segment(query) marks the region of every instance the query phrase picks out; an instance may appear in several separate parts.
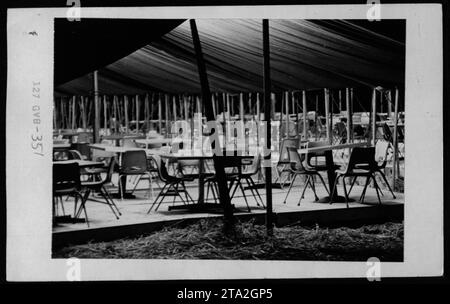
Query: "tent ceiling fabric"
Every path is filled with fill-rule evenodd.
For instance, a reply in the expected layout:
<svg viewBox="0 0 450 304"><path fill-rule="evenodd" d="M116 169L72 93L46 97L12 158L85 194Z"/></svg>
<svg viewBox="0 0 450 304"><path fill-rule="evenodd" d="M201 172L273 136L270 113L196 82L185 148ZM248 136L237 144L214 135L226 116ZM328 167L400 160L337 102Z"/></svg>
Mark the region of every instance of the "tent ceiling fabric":
<svg viewBox="0 0 450 304"><path fill-rule="evenodd" d="M318 21L300 20L276 20L270 20L271 75L273 91L306 89L402 85L404 81L404 60L405 52L404 39L395 39L374 31L364 25L369 21L322 20ZM189 22L183 22L182 24L158 39L154 39L148 44L127 56L99 70L99 86L101 94L138 94L150 91L159 91L171 93L200 93L200 87ZM212 92L262 92L262 45L261 20L239 19L199 19L197 24L207 67L209 81ZM85 75L57 87L56 91L62 94L88 94L92 86L89 76ZM390 24L404 31L404 21L395 20Z"/></svg>

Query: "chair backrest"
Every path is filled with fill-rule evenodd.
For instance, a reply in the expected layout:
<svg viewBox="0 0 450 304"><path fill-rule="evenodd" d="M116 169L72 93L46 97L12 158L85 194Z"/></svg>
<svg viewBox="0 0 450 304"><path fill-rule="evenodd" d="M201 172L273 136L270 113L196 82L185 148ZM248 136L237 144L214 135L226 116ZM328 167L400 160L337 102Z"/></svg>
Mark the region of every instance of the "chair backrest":
<svg viewBox="0 0 450 304"><path fill-rule="evenodd" d="M78 151L82 157L82 159L90 159L91 157L91 149L88 143L73 143L72 145L72 149Z"/></svg>
<svg viewBox="0 0 450 304"><path fill-rule="evenodd" d="M255 155L252 160L247 159L242 161L242 164L246 165L245 172L246 173L251 174L253 175L257 173L260 167L260 157L259 153L255 153Z"/></svg>
<svg viewBox="0 0 450 304"><path fill-rule="evenodd" d="M159 178L166 183L170 177L171 177L168 172L164 161L159 155L153 155L151 156L155 163Z"/></svg>
<svg viewBox="0 0 450 304"><path fill-rule="evenodd" d="M390 142L382 140L378 140L375 147L375 161L378 163L383 163L378 167L385 167L388 160L387 158L388 154L388 150L390 146Z"/></svg>
<svg viewBox="0 0 450 304"><path fill-rule="evenodd" d="M289 158L289 154L287 148L290 147L299 148L300 139L298 138L285 138L287 139L283 139L280 144L279 155L279 163L287 162L288 163L290 162Z"/></svg>
<svg viewBox="0 0 450 304"><path fill-rule="evenodd" d="M82 160L83 158L81 154L78 150L69 150L68 153L68 159L78 160Z"/></svg>
<svg viewBox="0 0 450 304"><path fill-rule="evenodd" d="M301 170L305 170L303 163L303 162L305 159L305 154L300 154L297 149L292 147L287 147L288 151L292 170L296 171Z"/></svg>
<svg viewBox="0 0 450 304"><path fill-rule="evenodd" d="M132 150L124 152L122 155L120 170L119 169L120 173L125 174L142 174L147 172L147 159L146 152L142 150Z"/></svg>
<svg viewBox="0 0 450 304"><path fill-rule="evenodd" d="M347 167L347 172L349 172L353 170L358 166L355 165L369 165L369 168L375 169L377 167L377 163L375 161L375 147L354 147L352 150L349 161Z"/></svg>
<svg viewBox="0 0 450 304"><path fill-rule="evenodd" d="M384 125L383 123L383 134L384 132L383 136L385 140L392 142L393 140L393 136L389 126L385 123Z"/></svg>
<svg viewBox="0 0 450 304"><path fill-rule="evenodd" d="M107 183L111 182L115 167L116 163L116 159L115 157L111 157L109 161L107 172L107 174L106 178L104 182Z"/></svg>
<svg viewBox="0 0 450 304"><path fill-rule="evenodd" d="M73 191L78 191L80 188L80 171L78 163L74 162L75 163L67 163L63 164L53 163L53 191L59 191L63 190L68 191L72 190Z"/></svg>
<svg viewBox="0 0 450 304"><path fill-rule="evenodd" d="M313 158L322 157L326 156L324 151L322 152L308 152L306 156L308 165L310 166L314 166L311 163L311 159ZM329 143L325 141L311 141L310 143L309 141L307 147L310 148L321 147L330 145L329 144Z"/></svg>

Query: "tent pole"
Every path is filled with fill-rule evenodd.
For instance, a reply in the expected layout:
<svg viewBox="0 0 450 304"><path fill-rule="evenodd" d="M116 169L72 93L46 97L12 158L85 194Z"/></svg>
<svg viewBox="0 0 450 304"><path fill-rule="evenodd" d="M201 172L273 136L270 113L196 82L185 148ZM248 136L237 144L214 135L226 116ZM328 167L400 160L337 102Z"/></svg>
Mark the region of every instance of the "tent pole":
<svg viewBox="0 0 450 304"><path fill-rule="evenodd" d="M239 96L239 112L240 118L243 122L244 120L244 100L243 93L240 93Z"/></svg>
<svg viewBox="0 0 450 304"><path fill-rule="evenodd" d="M325 109L326 127L326 132L327 140L331 146L332 143L331 141L330 128L330 122L329 115L330 117L329 104L329 93L327 88L324 88L325 105Z"/></svg>
<svg viewBox="0 0 450 304"><path fill-rule="evenodd" d="M315 132L316 142L317 140L319 135L318 124L318 111L319 105L318 107L319 102L318 99L319 101L319 96L320 95L316 94L315 111Z"/></svg>
<svg viewBox="0 0 450 304"><path fill-rule="evenodd" d="M93 137L94 143L98 143L99 141L99 136L100 120L99 101L98 80L98 71L94 71L93 75L94 85L94 129L93 127L94 132Z"/></svg>
<svg viewBox="0 0 450 304"><path fill-rule="evenodd" d="M184 117L185 121L188 121L189 112L187 100L186 96L183 93L183 101L184 113Z"/></svg>
<svg viewBox="0 0 450 304"><path fill-rule="evenodd" d="M398 88L395 88L395 92L394 111L394 127L393 142L394 154L392 170L392 188L395 192L396 186L395 188L395 183L397 175L399 172L397 171L398 159L398 108L399 96L399 92Z"/></svg>
<svg viewBox="0 0 450 304"><path fill-rule="evenodd" d="M374 147L375 146L376 138L376 99L377 91L374 87L372 94L371 114L371 143Z"/></svg>
<svg viewBox="0 0 450 304"><path fill-rule="evenodd" d="M108 127L107 118L107 102L106 95L104 95L103 102L103 108L104 120L104 124L105 132Z"/></svg>
<svg viewBox="0 0 450 304"><path fill-rule="evenodd" d="M350 143L351 141L351 122L352 116L351 112L350 101L349 88L347 88L345 89L346 97L346 110L347 122L346 126L347 132L347 143Z"/></svg>
<svg viewBox="0 0 450 304"><path fill-rule="evenodd" d="M145 131L144 133L148 132L148 129L150 129L149 116L149 95L150 94L146 93L144 101L144 121L145 119L144 127L145 125L144 130Z"/></svg>
<svg viewBox="0 0 450 304"><path fill-rule="evenodd" d="M212 94L211 99L212 97L212 100L213 112L215 118L217 116L216 103L215 101L216 99L214 94Z"/></svg>
<svg viewBox="0 0 450 304"><path fill-rule="evenodd" d="M159 132L162 136L162 97L160 92L158 95L158 120Z"/></svg>
<svg viewBox="0 0 450 304"><path fill-rule="evenodd" d="M338 91L339 95L339 114L341 114L342 110L342 91L340 90Z"/></svg>
<svg viewBox="0 0 450 304"><path fill-rule="evenodd" d="M129 106L128 97L126 94L124 97L124 117L126 133L129 133L130 130L129 125L128 104Z"/></svg>
<svg viewBox="0 0 450 304"><path fill-rule="evenodd" d="M279 139L282 140L280 139L284 138L283 125L284 120L283 116L285 111L284 95L282 92L281 101L281 109L279 121L280 121L279 134Z"/></svg>
<svg viewBox="0 0 450 304"><path fill-rule="evenodd" d="M286 112L286 134L288 139L290 136L290 121L289 117L290 113L289 97L289 93L287 90L285 93Z"/></svg>
<svg viewBox="0 0 450 304"><path fill-rule="evenodd" d="M202 102L205 106L205 112L207 121L215 121L212 105L211 96L207 75L206 66L203 57L200 40L197 29L195 19L190 19L190 24L195 51L202 93ZM214 167L216 172L220 203L221 203L224 209L225 231L231 230L234 226L233 209L230 200L228 188L225 175L223 159L217 155L213 154ZM216 146L221 150L220 143L215 143ZM203 193L199 193L200 196Z"/></svg>
<svg viewBox="0 0 450 304"><path fill-rule="evenodd" d="M72 105L71 109L72 107L71 122L71 129L74 130L75 128L75 118L76 114L75 109L76 100L76 96L74 94L72 101Z"/></svg>
<svg viewBox="0 0 450 304"><path fill-rule="evenodd" d="M256 120L258 123L259 126L260 116L260 95L261 94L257 93L256 98Z"/></svg>
<svg viewBox="0 0 450 304"><path fill-rule="evenodd" d="M173 120L174 122L177 121L177 109L176 104L177 98L176 100L176 95L173 95L172 98Z"/></svg>
<svg viewBox="0 0 450 304"><path fill-rule="evenodd" d="M139 95L137 95L135 96L136 112L136 133L139 133L139 128L140 112L140 104Z"/></svg>
<svg viewBox="0 0 450 304"><path fill-rule="evenodd" d="M392 97L391 90L390 90L386 93L388 94L387 99L387 105L388 117L391 118L392 118L392 110L391 106L392 102Z"/></svg>
<svg viewBox="0 0 450 304"><path fill-rule="evenodd" d="M264 158L265 163L271 163L271 104L270 100L271 94L270 65L270 55L269 32L269 23L268 19L263 19L263 63L264 71L263 69L264 93L264 106L265 104L264 116L266 123L266 147L267 153L265 153ZM272 181L271 172L272 168L266 164L265 168L266 206L267 209L266 218L267 235L273 235L273 225L272 202Z"/></svg>
<svg viewBox="0 0 450 304"><path fill-rule="evenodd" d="M307 140L307 105L306 96L306 92L304 89L302 92L302 103L303 125L303 139L306 140Z"/></svg>
<svg viewBox="0 0 450 304"><path fill-rule="evenodd" d="M300 134L300 125L299 116L298 101L298 97L297 99L294 92L292 92L291 99L292 97L293 105L293 109L295 109L295 115L296 133L296 137L301 137Z"/></svg>
<svg viewBox="0 0 450 304"><path fill-rule="evenodd" d="M82 96L80 96L81 101L80 103L82 115L82 126L85 131L87 127L86 122L86 115L85 106L84 97Z"/></svg>
<svg viewBox="0 0 450 304"><path fill-rule="evenodd" d="M166 138L169 134L169 127L168 129L169 121L169 100L170 96L167 94L165 94L165 132Z"/></svg>
<svg viewBox="0 0 450 304"><path fill-rule="evenodd" d="M330 111L330 142L333 143L333 122L334 106L334 102L333 95L329 93L329 97L331 95L331 98L329 98L330 108L331 108ZM329 90L327 91L329 92Z"/></svg>

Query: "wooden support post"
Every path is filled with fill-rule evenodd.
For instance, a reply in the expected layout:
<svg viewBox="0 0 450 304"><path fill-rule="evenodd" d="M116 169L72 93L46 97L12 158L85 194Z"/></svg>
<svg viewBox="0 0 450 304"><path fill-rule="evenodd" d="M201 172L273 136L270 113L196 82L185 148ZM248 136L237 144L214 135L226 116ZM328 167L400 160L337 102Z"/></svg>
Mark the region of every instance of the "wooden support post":
<svg viewBox="0 0 450 304"><path fill-rule="evenodd" d="M108 117L107 113L108 113L107 101L107 97L105 94L103 97L103 106L104 124L105 132L108 128Z"/></svg>
<svg viewBox="0 0 450 304"><path fill-rule="evenodd" d="M257 116L256 120L258 123L258 125L261 117L260 112L261 112L260 107L261 103L260 99L260 95L261 94L257 93L256 98L256 118Z"/></svg>
<svg viewBox="0 0 450 304"><path fill-rule="evenodd" d="M146 115L145 120L146 118L146 129L147 133L148 131L154 129L152 128L151 117L151 113L152 105L151 100L152 98L148 95L150 94L146 94L145 105L145 109Z"/></svg>
<svg viewBox="0 0 450 304"><path fill-rule="evenodd" d="M172 121L174 122L177 121L177 112L176 99L176 95L173 95L172 98L172 107L173 117Z"/></svg>
<svg viewBox="0 0 450 304"><path fill-rule="evenodd" d="M169 100L170 96L167 94L165 94L165 135L168 136L169 134Z"/></svg>
<svg viewBox="0 0 450 304"><path fill-rule="evenodd" d="M339 114L341 114L342 110L342 91L340 90L338 91L339 97L338 95L339 101Z"/></svg>
<svg viewBox="0 0 450 304"><path fill-rule="evenodd" d="M295 108L295 111L293 111L295 115L296 131L296 137L301 137L300 132L300 127L298 103L298 97L297 99L294 92L292 92L292 96L291 97L293 102L292 105L294 110Z"/></svg>
<svg viewBox="0 0 450 304"><path fill-rule="evenodd" d="M390 89L387 93L387 105L388 117L391 118L392 118L392 106L391 108L392 102L392 93Z"/></svg>
<svg viewBox="0 0 450 304"><path fill-rule="evenodd" d="M212 102L214 117L218 116L217 115L216 103L216 99L215 94L212 94L211 99L212 97Z"/></svg>
<svg viewBox="0 0 450 304"><path fill-rule="evenodd" d="M307 130L308 125L307 124L308 120L307 115L307 107L306 92L304 89L302 92L302 106L303 124L303 139L306 140L307 140L308 135Z"/></svg>
<svg viewBox="0 0 450 304"><path fill-rule="evenodd" d="M85 101L83 96L80 96L81 101L80 106L81 106L82 120L82 127L85 131L87 127L87 121L85 105Z"/></svg>
<svg viewBox="0 0 450 304"><path fill-rule="evenodd" d="M214 121L215 119L212 107L211 96L207 75L206 66L203 57L200 40L195 20L190 18L190 24L197 63L202 93L202 101L205 106L205 112L207 121ZM231 232L234 228L233 205L232 207L225 175L223 158L213 154L213 161L216 174L219 193L219 199L224 209L225 231ZM214 144L221 150L220 144L218 142ZM199 196L203 193L199 194Z"/></svg>
<svg viewBox="0 0 450 304"><path fill-rule="evenodd" d="M316 142L320 134L318 128L318 122L319 114L318 116L319 106L319 96L320 95L316 94L315 107L315 132Z"/></svg>
<svg viewBox="0 0 450 304"><path fill-rule="evenodd" d="M330 107L330 140L332 144L333 142L333 122L334 108L334 104L333 95L329 93L330 94L328 95L332 97L330 99L329 97ZM329 92L329 90L327 91Z"/></svg>
<svg viewBox="0 0 450 304"><path fill-rule="evenodd" d="M265 153L264 158L266 163L270 162L271 156L271 101L270 94L271 90L270 69L270 55L269 32L269 23L268 19L263 19L263 64L264 68L263 72L264 94L265 114L266 128L266 147L267 153ZM266 164L265 168L266 192L266 219L267 235L273 235L273 222L272 199L272 181L271 172L272 168Z"/></svg>
<svg viewBox="0 0 450 304"><path fill-rule="evenodd" d="M326 132L327 140L331 146L332 143L332 138L330 132L330 122L329 99L329 93L327 88L325 88L324 91L325 109L326 127Z"/></svg>
<svg viewBox="0 0 450 304"><path fill-rule="evenodd" d="M346 88L346 110L347 122L346 126L347 132L347 143L350 143L352 138L352 115L350 103L350 93L349 88Z"/></svg>
<svg viewBox="0 0 450 304"><path fill-rule="evenodd" d="M395 183L397 176L399 173L397 169L398 163L398 114L399 92L398 88L395 88L394 112L394 126L393 143L394 153L392 169L392 188L394 192L396 190Z"/></svg>
<svg viewBox="0 0 450 304"><path fill-rule="evenodd" d="M376 100L377 90L374 88L372 92L371 112L371 143L374 147L375 146L376 138Z"/></svg>
<svg viewBox="0 0 450 304"><path fill-rule="evenodd" d="M288 91L286 91L284 95L285 96L286 112L286 135L288 139L290 136L290 117L289 119L290 111L290 102L289 98L290 96Z"/></svg>
<svg viewBox="0 0 450 304"><path fill-rule="evenodd" d="M243 93L240 93L239 96L239 112L240 120L244 121L244 101L243 97L244 99Z"/></svg>
<svg viewBox="0 0 450 304"><path fill-rule="evenodd" d="M124 121L126 132L127 133L129 133L130 129L129 122L129 113L128 108L129 110L129 105L128 96L126 95L124 95L124 102L123 100L124 106Z"/></svg>
<svg viewBox="0 0 450 304"><path fill-rule="evenodd" d="M183 100L184 114L184 120L187 121L188 121L189 117L189 110L187 98L184 94L183 96Z"/></svg>
<svg viewBox="0 0 450 304"><path fill-rule="evenodd" d="M159 129L158 131L161 135L162 133L162 95L160 92L158 95L158 125Z"/></svg>
<svg viewBox="0 0 450 304"><path fill-rule="evenodd" d="M99 99L98 82L98 72L94 71L93 75L94 85L94 118L93 137L94 143L96 143L100 142L99 132L100 126L100 107L99 109L100 103Z"/></svg>
<svg viewBox="0 0 450 304"><path fill-rule="evenodd" d="M73 96L72 100L71 109L71 129L73 130L75 129L76 115L75 107L76 105L76 96Z"/></svg>
<svg viewBox="0 0 450 304"><path fill-rule="evenodd" d="M140 113L140 104L139 95L137 95L135 96L135 100L136 120L136 133L140 133L139 132L140 127L139 129Z"/></svg>

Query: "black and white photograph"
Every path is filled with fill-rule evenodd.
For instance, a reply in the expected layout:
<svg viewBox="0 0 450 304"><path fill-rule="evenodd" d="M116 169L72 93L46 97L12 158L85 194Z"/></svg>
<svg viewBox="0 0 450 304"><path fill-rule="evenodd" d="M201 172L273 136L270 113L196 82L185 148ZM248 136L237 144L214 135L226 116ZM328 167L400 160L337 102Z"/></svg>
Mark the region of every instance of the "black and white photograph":
<svg viewBox="0 0 450 304"><path fill-rule="evenodd" d="M16 262L7 268L11 279L92 280L210 278L344 277L368 277L438 274L442 266L442 117L442 49L439 45L441 26L432 16L439 13L439 7L418 7L403 5L365 5L329 7L311 6L250 7L150 8L97 9L80 7L10 11L8 52L15 63L8 72L7 135L25 138L8 146L8 158L21 159L21 166L7 163L8 181L20 179L20 184L8 183L8 257ZM29 248L37 248L35 260L46 260L42 265L29 259ZM410 267L427 255L429 261ZM31 264L37 270L22 274ZM125 262L113 271L114 262ZM43 266L54 272L42 273Z"/></svg>

